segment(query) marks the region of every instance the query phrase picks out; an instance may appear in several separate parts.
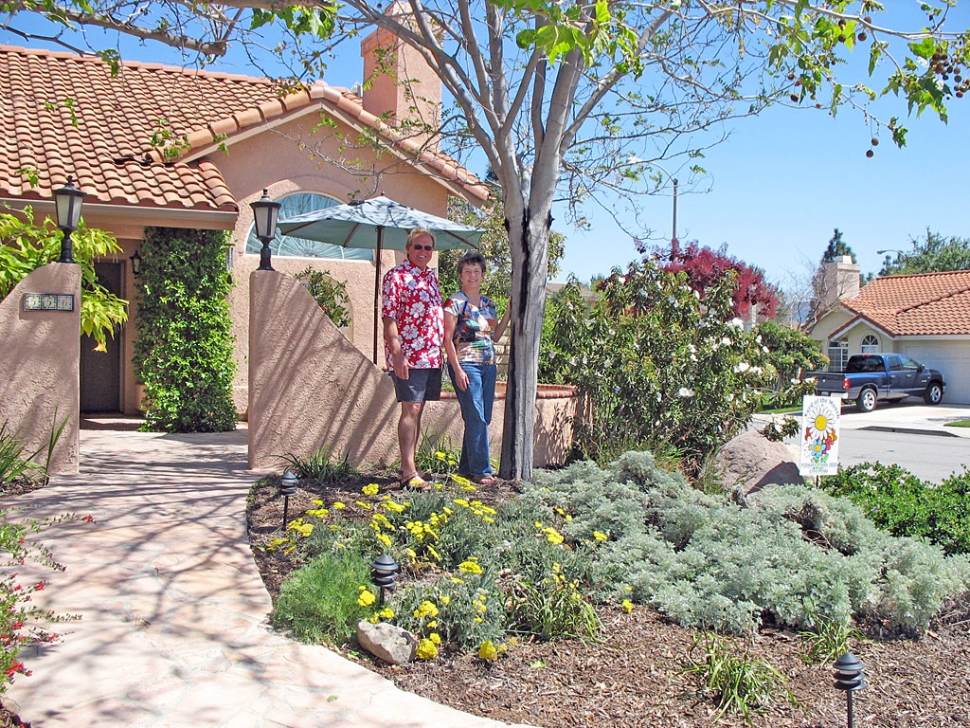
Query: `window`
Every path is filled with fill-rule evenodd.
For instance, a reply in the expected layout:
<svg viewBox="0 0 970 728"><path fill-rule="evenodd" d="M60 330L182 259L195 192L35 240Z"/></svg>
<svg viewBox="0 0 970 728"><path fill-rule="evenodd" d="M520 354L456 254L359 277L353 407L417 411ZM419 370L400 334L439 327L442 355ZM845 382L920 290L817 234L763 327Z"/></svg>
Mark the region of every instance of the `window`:
<svg viewBox="0 0 970 728"><path fill-rule="evenodd" d="M888 367L890 371L902 371L903 367L899 356L887 356L887 361Z"/></svg>
<svg viewBox="0 0 970 728"><path fill-rule="evenodd" d="M920 365L914 360L906 356L900 355L899 359L901 360L903 370L914 371L920 371Z"/></svg>
<svg viewBox="0 0 970 728"><path fill-rule="evenodd" d="M873 335L867 335L862 339L861 348L861 353L866 354L873 354L879 352L879 343L877 337Z"/></svg>
<svg viewBox="0 0 970 728"><path fill-rule="evenodd" d="M341 246L284 235L278 231L270 246L273 256L315 258L372 261L373 251L366 249L345 248ZM281 206L278 219L282 220L298 215L323 209L340 204L337 200L316 193L300 192L280 198ZM245 253L259 255L262 245L255 235L255 227L253 224L247 238Z"/></svg>
<svg viewBox="0 0 970 728"><path fill-rule="evenodd" d="M848 343L844 341L829 342L828 355L830 360L829 371L834 372L843 372L845 368L848 357Z"/></svg>

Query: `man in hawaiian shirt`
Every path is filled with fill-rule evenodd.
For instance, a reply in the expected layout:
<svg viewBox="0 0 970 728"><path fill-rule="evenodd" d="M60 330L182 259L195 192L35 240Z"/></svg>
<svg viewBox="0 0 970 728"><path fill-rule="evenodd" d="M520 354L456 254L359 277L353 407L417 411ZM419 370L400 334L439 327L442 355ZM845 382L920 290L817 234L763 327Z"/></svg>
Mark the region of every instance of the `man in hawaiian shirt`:
<svg viewBox="0 0 970 728"><path fill-rule="evenodd" d="M442 299L436 273L428 265L434 252L435 238L428 229L416 228L410 232L406 245L406 260L386 273L383 280L382 313L386 360L401 406L398 433L401 456L401 485L413 488L428 488L428 484L416 470L415 456L425 401L440 400L443 335L443 318Z"/></svg>

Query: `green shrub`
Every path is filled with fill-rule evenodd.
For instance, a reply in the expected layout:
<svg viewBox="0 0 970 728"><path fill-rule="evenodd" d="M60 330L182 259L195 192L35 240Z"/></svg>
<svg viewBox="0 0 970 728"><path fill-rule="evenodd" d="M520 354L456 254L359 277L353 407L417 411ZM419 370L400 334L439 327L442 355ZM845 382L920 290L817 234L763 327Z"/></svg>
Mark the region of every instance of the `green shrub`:
<svg viewBox="0 0 970 728"><path fill-rule="evenodd" d="M544 639L567 638L594 638L601 629L601 622L594 608L580 590L580 581L565 578L559 564L553 564L552 572L538 582L531 582L519 579L513 581L507 588L508 629L513 632L538 636Z"/></svg>
<svg viewBox="0 0 970 728"><path fill-rule="evenodd" d="M420 443L415 455L415 464L419 471L426 473L431 473L444 476L449 476L457 473L461 450L461 445L455 446L448 437L443 435L436 438L429 437L427 433L423 433Z"/></svg>
<svg viewBox="0 0 970 728"><path fill-rule="evenodd" d="M145 430L172 432L208 432L233 430L237 421L232 396L233 377L236 369L227 296L231 286L225 271L225 250L229 232L148 227L145 232L142 272L136 282L140 297L137 319L138 335L135 345L135 373L144 385Z"/></svg>
<svg viewBox="0 0 970 728"><path fill-rule="evenodd" d="M852 650L852 643L865 640L864 635L849 622L829 619L810 613L810 617L815 624L812 630L800 632L800 636L807 644L806 650L802 657L808 663L819 665L830 665L843 655Z"/></svg>
<svg viewBox="0 0 970 728"><path fill-rule="evenodd" d="M349 298L346 291L346 283L332 279L329 270L321 272L310 267L294 276L304 285L323 311L338 328L350 326L351 321L350 315L347 309Z"/></svg>
<svg viewBox="0 0 970 728"><path fill-rule="evenodd" d="M885 465L878 463L867 463L840 469L837 475L821 479L822 488L830 494L847 498L859 506L876 525L897 536L923 537L940 546L948 554L970 554L970 471L952 475L938 485L925 482L898 465Z"/></svg>
<svg viewBox="0 0 970 728"><path fill-rule="evenodd" d="M548 307L554 322L539 351L541 380L578 385L589 400L591 412L574 424L576 445L582 457L605 463L629 449L677 449L691 470L745 426L762 401L758 389L774 383L776 374L762 345L734 319L732 296L736 283L729 274L707 289L702 302L690 288L684 273L666 273L650 260L631 264L624 273L617 270L601 284L595 301L590 303L575 280L562 289Z"/></svg>
<svg viewBox="0 0 970 728"><path fill-rule="evenodd" d="M752 713L763 711L774 702L776 693L781 692L791 704L796 702L790 690L784 687L786 681L783 675L766 661L733 653L728 642L717 634L705 633L696 638L688 655L689 661L680 671L684 674L697 675L701 680L704 690L713 694L718 706L717 720L727 712L740 714L746 721ZM694 657L699 650L700 656Z"/></svg>
<svg viewBox="0 0 970 728"><path fill-rule="evenodd" d="M289 576L283 584L270 619L274 626L287 630L298 640L309 644L325 643L339 646L355 638L357 622L370 616L373 609L358 604L361 586L368 586L370 582L369 562L352 552L344 551L337 553L323 552L311 562Z"/></svg>
<svg viewBox="0 0 970 728"><path fill-rule="evenodd" d="M357 469L351 466L346 456L341 458L334 455L333 448L325 447L317 450L306 457L302 457L288 452L283 458L289 465L289 469L300 479L312 480L320 484L328 484L337 482L358 475Z"/></svg>
<svg viewBox="0 0 970 728"><path fill-rule="evenodd" d="M437 635L444 644L451 643L460 647L477 649L484 641L499 642L506 631L503 593L496 584L494 570L479 575L463 573L458 576L442 575L429 581L406 584L389 600L389 606L395 611L394 623L412 632L421 638L434 639L431 635Z"/></svg>

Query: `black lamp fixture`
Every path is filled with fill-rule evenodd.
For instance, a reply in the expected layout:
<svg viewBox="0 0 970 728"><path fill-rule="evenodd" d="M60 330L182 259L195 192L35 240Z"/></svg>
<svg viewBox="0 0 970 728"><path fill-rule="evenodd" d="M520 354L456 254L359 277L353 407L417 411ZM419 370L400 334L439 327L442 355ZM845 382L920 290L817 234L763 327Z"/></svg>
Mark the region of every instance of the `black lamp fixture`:
<svg viewBox="0 0 970 728"><path fill-rule="evenodd" d="M136 277L140 276L142 262L142 258L137 250L129 258L131 262L132 273Z"/></svg>
<svg viewBox="0 0 970 728"><path fill-rule="evenodd" d="M286 471L283 475L280 482L280 494L284 499L283 523L282 526L285 532L288 520L288 502L290 497L296 495L297 491L297 486L299 481L295 474L290 471Z"/></svg>
<svg viewBox="0 0 970 728"><path fill-rule="evenodd" d="M63 234L59 263L74 263L71 236L72 232L77 229L81 212L82 202L85 193L74 186L72 176L68 176L66 186L53 191L57 223Z"/></svg>
<svg viewBox="0 0 970 728"><path fill-rule="evenodd" d="M853 692L864 687L864 680L863 663L851 653L845 653L834 663L835 673L835 688L846 692L847 700L847 728L853 728Z"/></svg>
<svg viewBox="0 0 970 728"><path fill-rule="evenodd" d="M260 255L260 264L257 270L274 270L271 265L271 255L270 242L274 239L276 234L278 213L282 203L272 200L268 195L268 190L264 188L262 197L251 204L256 229L255 234L262 244Z"/></svg>
<svg viewBox="0 0 970 728"><path fill-rule="evenodd" d="M371 565L372 573L372 581L380 590L379 606L383 606L385 598L385 590L394 588L396 584L396 576L399 570L397 562L389 554L383 554L376 559Z"/></svg>

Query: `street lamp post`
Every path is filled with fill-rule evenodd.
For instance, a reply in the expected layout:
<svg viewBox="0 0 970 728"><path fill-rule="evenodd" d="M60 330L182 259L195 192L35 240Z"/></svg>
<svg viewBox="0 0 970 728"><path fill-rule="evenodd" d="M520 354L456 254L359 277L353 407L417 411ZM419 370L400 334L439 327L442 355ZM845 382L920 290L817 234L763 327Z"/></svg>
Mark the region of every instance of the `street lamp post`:
<svg viewBox="0 0 970 728"><path fill-rule="evenodd" d="M282 203L272 200L268 195L268 190L264 188L262 197L251 204L253 212L257 238L261 241L260 264L257 270L272 270L270 242L275 238L276 233L278 213Z"/></svg>
<svg viewBox="0 0 970 728"><path fill-rule="evenodd" d="M77 229L81 212L82 202L85 193L74 186L71 175L69 175L65 186L53 191L57 224L63 233L59 262L66 263L74 263L71 236L72 232Z"/></svg>

